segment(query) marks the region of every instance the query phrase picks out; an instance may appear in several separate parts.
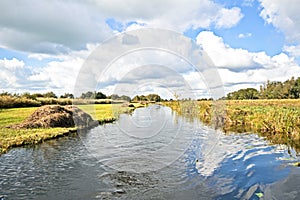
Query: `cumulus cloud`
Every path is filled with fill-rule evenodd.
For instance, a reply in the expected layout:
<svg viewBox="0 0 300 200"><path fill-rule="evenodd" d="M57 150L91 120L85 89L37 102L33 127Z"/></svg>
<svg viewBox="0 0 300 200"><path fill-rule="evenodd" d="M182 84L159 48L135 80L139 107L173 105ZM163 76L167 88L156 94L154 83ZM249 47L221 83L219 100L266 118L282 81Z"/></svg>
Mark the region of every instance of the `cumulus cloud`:
<svg viewBox="0 0 300 200"><path fill-rule="evenodd" d="M4 58L3 60L0 60L0 66L1 68L5 68L11 70L15 70L19 68L23 68L24 66L24 62L19 60L15 58L9 59Z"/></svg>
<svg viewBox="0 0 300 200"><path fill-rule="evenodd" d="M4 48L14 49L29 52L51 54L66 54L74 50L84 49L87 43L97 42L101 41L109 36L112 33L106 24L103 16L92 8L91 4L85 4L80 1L39 1L25 0L17 3L9 0L2 0L0 4L0 46Z"/></svg>
<svg viewBox="0 0 300 200"><path fill-rule="evenodd" d="M117 0L113 1L105 0L91 0L90 2L97 4L98 9L106 15L111 16L120 21L131 21L131 20L143 22L152 27L169 28L174 29L181 32L190 27L198 28L199 27L208 27L213 24L219 28L228 28L236 25L243 16L240 9L236 7L230 8L224 8L220 5L208 0L191 0L187 1L181 0L167 0L163 1L155 0L144 2L146 1L130 0Z"/></svg>
<svg viewBox="0 0 300 200"><path fill-rule="evenodd" d="M238 36L238 38L245 38L253 36L252 35L252 33L247 33L243 34L245 33L240 33Z"/></svg>
<svg viewBox="0 0 300 200"><path fill-rule="evenodd" d="M285 45L283 48L283 50L291 55L291 56L296 57L300 57L300 44L298 45L289 45L291 46Z"/></svg>
<svg viewBox="0 0 300 200"><path fill-rule="evenodd" d="M283 32L285 33L286 38L290 41L295 41L300 42L300 17L299 13L300 5L298 0L284 0L286 1L278 0L259 0L262 8L260 15L267 23L272 24Z"/></svg>
<svg viewBox="0 0 300 200"><path fill-rule="evenodd" d="M21 70L24 66L24 62L16 59L15 58L11 59L5 59L5 58L2 60L0 60L0 90L4 90L8 87L16 86L18 80L15 74L19 72L16 70Z"/></svg>
<svg viewBox="0 0 300 200"><path fill-rule="evenodd" d="M235 7L231 9L221 8L218 13L216 19L216 28L230 28L236 25L240 20L243 16L241 13L241 12L240 8Z"/></svg>
<svg viewBox="0 0 300 200"><path fill-rule="evenodd" d="M240 9L235 7L231 8L224 8L220 5L208 0L194 0L188 1L178 0L174 1L170 0L162 1L155 0L151 1L125 0L120 0L110 1L106 0L72 1L41 1L25 0L17 3L7 0L0 1L0 47L13 49L28 52L50 54L66 54L76 50L84 49L87 43L99 43L113 34L113 32L107 23L109 19L119 21L118 28L119 31L124 30L129 26L133 28L143 24L151 27L166 28L170 28L182 32L191 27L208 27L213 25L219 28L229 28L237 24L243 16Z"/></svg>
<svg viewBox="0 0 300 200"><path fill-rule="evenodd" d="M50 58L54 60L49 62L43 67L32 67L27 65L21 60L15 58L11 59L6 59L0 60L0 90L4 91L21 93L27 91L38 92L42 92L53 91L58 94L62 94L66 92L73 92L74 88L74 84L76 80L78 73L81 68L83 63L90 53L94 50L95 46L93 45L87 45L86 50L74 51L67 55L61 55L53 56L55 55L34 54L30 56L33 58Z"/></svg>
<svg viewBox="0 0 300 200"><path fill-rule="evenodd" d="M144 93L149 93L153 90L152 86L156 88L156 90L167 90L172 93L179 93L183 95L184 91L187 96L191 96L191 90L198 86L198 83L201 82L199 75L195 70L191 65L178 56L165 51L155 50L141 50L132 52L119 58L106 69L104 71L98 78L98 89L105 91L109 94L115 93L124 94L130 96L134 96L138 91ZM187 94L188 90L189 94ZM169 96L165 98L171 97Z"/></svg>
<svg viewBox="0 0 300 200"><path fill-rule="evenodd" d="M81 68L85 61L91 53L96 47L96 45L87 45L86 50L74 51L67 55L62 55L52 56L49 58L55 58L58 60L48 62L46 66L42 68L37 68L32 71L31 75L27 77L27 80L33 82L40 86L40 90L44 88L51 90L58 93L58 94L62 94L66 92L73 92L76 79ZM31 56L37 58L41 57L44 58L49 56L42 54L35 54Z"/></svg>
<svg viewBox="0 0 300 200"><path fill-rule="evenodd" d="M237 88L240 89L246 86L249 87L256 87L256 88L267 80L276 81L284 81L294 76L300 76L300 66L295 61L294 57L290 57L286 54L282 53L272 56L267 55L265 52L252 52L242 49L235 49L224 43L223 38L216 36L213 32L203 31L197 37L197 42L210 57L213 63L219 68L219 72L227 92L232 91Z"/></svg>
<svg viewBox="0 0 300 200"><path fill-rule="evenodd" d="M234 69L240 69L251 68L253 67L255 63L253 62L252 57L247 50L241 49L234 49L225 44L222 38L217 36L212 32L208 31L204 31L199 33L196 39L197 43L197 44L201 45L210 57L215 65L218 67L224 67Z"/></svg>
<svg viewBox="0 0 300 200"><path fill-rule="evenodd" d="M29 52L28 58L37 60L52 59L42 67L30 67L20 59L0 59L0 75L1 89L50 90L60 93L68 91L72 92L77 75L86 58L103 40L116 33L125 30L135 30L143 27L166 28L181 32L191 29L203 28L212 29L224 29L236 26L243 17L241 9L237 7L226 8L210 0L172 0L158 1L119 0L57 1L42 1L24 0L17 3L7 0L2 0L0 4L0 47L22 51ZM235 49L224 43L222 38L209 31L202 31L197 37L197 44L201 46L218 68L227 91L246 86L256 87L266 80L285 80L293 76L300 76L299 67L296 63L294 57L300 56L300 46L295 44L283 47L284 52L271 57L264 52L250 52L242 48ZM152 55L148 52L144 55L140 54L126 59L121 58L113 65L117 66L101 80L103 84L103 92L113 92L117 83L125 88L130 85L144 85L141 91L151 91L150 83L156 86L157 90L170 94L176 90L183 89L184 84L190 85L192 90L196 91L200 94L205 94L207 90L204 79L202 78L180 59L168 57L163 53ZM299 7L296 0L283 1L277 0L272 1L260 0L262 8L260 15L268 23L272 24L285 33L288 39L300 42L299 27L300 18L298 14ZM134 45L140 41L133 37L124 37L123 43L127 45ZM170 67L174 72L167 70L160 71L155 66L160 64ZM251 33L240 33L237 38L251 37ZM244 0L244 7L253 5L253 0ZM178 49L185 48L170 40ZM108 54L118 50L112 46ZM155 43L162 43L161 38L157 37ZM137 71L133 70L138 66L145 66ZM160 62L165 59L165 63ZM127 73L131 71L137 73Z"/></svg>

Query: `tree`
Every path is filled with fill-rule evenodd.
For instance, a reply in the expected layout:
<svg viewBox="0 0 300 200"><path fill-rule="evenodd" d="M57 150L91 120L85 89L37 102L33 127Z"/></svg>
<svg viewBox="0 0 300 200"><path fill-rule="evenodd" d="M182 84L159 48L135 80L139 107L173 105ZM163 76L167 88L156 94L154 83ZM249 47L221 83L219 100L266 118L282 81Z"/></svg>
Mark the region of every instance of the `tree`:
<svg viewBox="0 0 300 200"><path fill-rule="evenodd" d="M140 101L141 101L141 100L140 96L137 95L131 100L136 102Z"/></svg>
<svg viewBox="0 0 300 200"><path fill-rule="evenodd" d="M116 94L112 94L110 97L110 99L115 100L119 99L120 97Z"/></svg>
<svg viewBox="0 0 300 200"><path fill-rule="evenodd" d="M65 93L65 94L60 96L60 98L67 98L74 99L74 95L70 93Z"/></svg>
<svg viewBox="0 0 300 200"><path fill-rule="evenodd" d="M28 99L31 99L32 97L30 93L29 92L25 92L20 96Z"/></svg>
<svg viewBox="0 0 300 200"><path fill-rule="evenodd" d="M258 99L259 97L259 92L254 88L248 88L246 89L241 89L237 91L229 93L227 96L227 99L231 100L235 100L250 99Z"/></svg>
<svg viewBox="0 0 300 200"><path fill-rule="evenodd" d="M49 98L57 98L57 97L54 92L50 91L52 92L48 92L43 95L44 97Z"/></svg>
<svg viewBox="0 0 300 200"><path fill-rule="evenodd" d="M122 100L124 100L130 102L131 100L131 98L129 96L123 95L119 98Z"/></svg>
<svg viewBox="0 0 300 200"><path fill-rule="evenodd" d="M295 98L300 98L300 77L298 78L297 79L294 84L290 91L292 97Z"/></svg>
<svg viewBox="0 0 300 200"><path fill-rule="evenodd" d="M105 99L108 97L106 95L101 92L95 92L95 96L94 94L95 98L96 99Z"/></svg>
<svg viewBox="0 0 300 200"><path fill-rule="evenodd" d="M138 101L153 101L157 102L161 101L161 97L159 95L155 94L148 94L147 96L143 95L136 95L132 100L137 102Z"/></svg>
<svg viewBox="0 0 300 200"><path fill-rule="evenodd" d="M226 99L254 99L258 98L263 99L279 99L296 98L300 98L300 77L296 79L293 77L289 80L287 80L283 82L277 81L269 81L269 80L264 84L260 86L260 90L259 92L252 88L242 89L228 94Z"/></svg>
<svg viewBox="0 0 300 200"><path fill-rule="evenodd" d="M161 101L161 97L159 95L155 94L150 94L146 96L147 100L150 101L160 102Z"/></svg>
<svg viewBox="0 0 300 200"><path fill-rule="evenodd" d="M80 98L87 99L92 99L94 95L94 93L90 91L89 91L85 93L82 93L80 97Z"/></svg>
<svg viewBox="0 0 300 200"><path fill-rule="evenodd" d="M44 97L44 95L40 93L35 93L31 95L35 98Z"/></svg>

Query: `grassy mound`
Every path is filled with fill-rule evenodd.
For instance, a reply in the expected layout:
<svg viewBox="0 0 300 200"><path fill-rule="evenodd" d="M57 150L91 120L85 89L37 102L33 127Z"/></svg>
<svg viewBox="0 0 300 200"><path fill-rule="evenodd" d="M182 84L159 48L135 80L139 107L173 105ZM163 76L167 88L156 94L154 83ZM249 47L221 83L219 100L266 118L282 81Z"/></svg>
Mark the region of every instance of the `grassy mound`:
<svg viewBox="0 0 300 200"><path fill-rule="evenodd" d="M67 128L70 127L74 127L83 128L97 125L97 121L93 120L91 116L80 109L76 107L72 106L46 105L48 106L43 106L38 108L35 112L25 119L22 123L9 126L9 128L19 129L22 128L48 128L63 127Z"/></svg>

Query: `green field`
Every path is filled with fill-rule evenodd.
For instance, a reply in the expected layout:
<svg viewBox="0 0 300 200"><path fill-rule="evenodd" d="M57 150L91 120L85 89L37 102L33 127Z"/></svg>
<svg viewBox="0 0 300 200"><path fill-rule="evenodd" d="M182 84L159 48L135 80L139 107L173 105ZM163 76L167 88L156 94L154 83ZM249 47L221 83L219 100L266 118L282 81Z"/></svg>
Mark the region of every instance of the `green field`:
<svg viewBox="0 0 300 200"><path fill-rule="evenodd" d="M0 154L6 152L9 148L29 144L36 144L49 139L69 134L71 132L75 132L77 128L46 128L24 129L11 129L5 127L10 125L20 123L33 113L38 107L31 107L29 108L16 108L0 109ZM125 113L131 112L134 108L132 107L122 106L122 104L96 104L92 105L83 105L77 106L90 114L93 118L101 123L109 122L114 121L118 117L120 113ZM133 106L137 107L141 105L135 104Z"/></svg>
<svg viewBox="0 0 300 200"><path fill-rule="evenodd" d="M211 101L180 101L166 102L165 105L170 107L175 111L181 115L192 118L196 117L206 124L222 130L226 133L257 133L266 138L273 143L286 144L293 147L298 151L300 151L300 100L295 99L293 100L235 100L219 101L215 102Z"/></svg>

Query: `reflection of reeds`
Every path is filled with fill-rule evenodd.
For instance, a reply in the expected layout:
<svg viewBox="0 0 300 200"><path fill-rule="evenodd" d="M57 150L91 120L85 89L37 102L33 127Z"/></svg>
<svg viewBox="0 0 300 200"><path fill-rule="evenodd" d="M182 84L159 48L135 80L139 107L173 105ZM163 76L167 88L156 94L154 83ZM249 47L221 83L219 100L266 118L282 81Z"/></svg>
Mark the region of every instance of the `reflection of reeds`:
<svg viewBox="0 0 300 200"><path fill-rule="evenodd" d="M300 149L300 100L231 100L229 101L202 101L194 102L197 106L197 114L193 114L193 117L197 117L206 124L214 126L216 128L220 128L225 132L245 132L258 133L275 143L287 144L292 146L299 151ZM182 109L183 102L178 102L177 101L164 103L168 106L177 111ZM191 113L195 113L195 106L189 108L193 110ZM184 112L177 112L180 114L186 116Z"/></svg>

